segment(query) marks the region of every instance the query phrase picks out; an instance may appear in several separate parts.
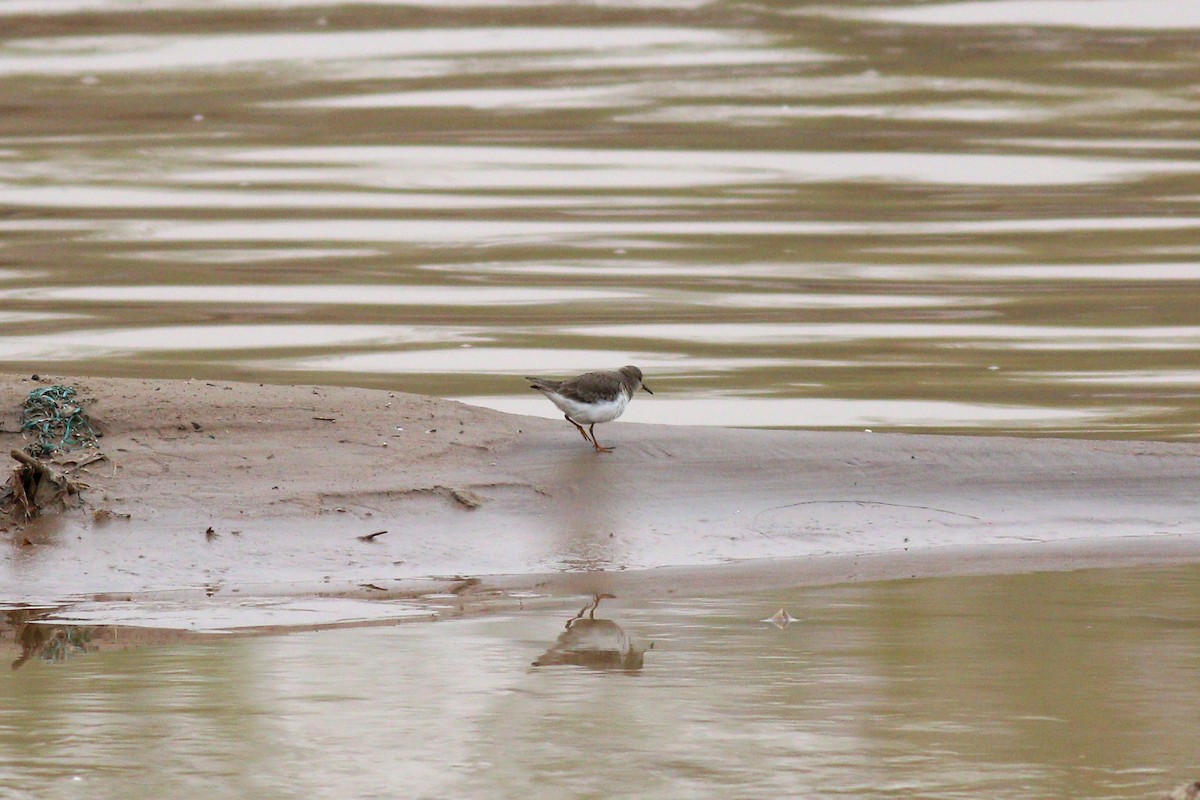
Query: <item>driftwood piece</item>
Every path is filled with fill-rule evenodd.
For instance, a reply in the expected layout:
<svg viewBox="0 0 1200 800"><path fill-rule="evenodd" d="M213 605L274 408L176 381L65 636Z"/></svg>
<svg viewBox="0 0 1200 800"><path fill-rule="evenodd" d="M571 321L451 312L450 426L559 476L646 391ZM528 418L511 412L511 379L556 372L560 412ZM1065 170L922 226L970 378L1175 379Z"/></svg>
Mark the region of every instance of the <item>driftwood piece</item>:
<svg viewBox="0 0 1200 800"><path fill-rule="evenodd" d="M8 481L9 509L27 521L37 516L44 510L63 507L84 488L83 484L72 481L49 464L20 450L14 449L9 453L19 464L13 468Z"/></svg>

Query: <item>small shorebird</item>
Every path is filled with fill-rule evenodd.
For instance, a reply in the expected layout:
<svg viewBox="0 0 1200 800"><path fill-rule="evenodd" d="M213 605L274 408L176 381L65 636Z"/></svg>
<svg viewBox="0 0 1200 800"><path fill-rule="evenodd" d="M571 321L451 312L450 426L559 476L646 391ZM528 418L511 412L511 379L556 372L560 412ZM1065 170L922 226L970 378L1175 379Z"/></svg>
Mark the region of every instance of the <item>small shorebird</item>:
<svg viewBox="0 0 1200 800"><path fill-rule="evenodd" d="M643 374L636 366L626 366L614 371L589 372L565 381L528 377L532 388L542 393L564 412L565 417L598 452L611 452L612 448L602 446L595 440L594 425L615 420L624 412L634 393L640 388L649 393L654 393L642 383ZM590 425L587 431L583 428L584 424Z"/></svg>

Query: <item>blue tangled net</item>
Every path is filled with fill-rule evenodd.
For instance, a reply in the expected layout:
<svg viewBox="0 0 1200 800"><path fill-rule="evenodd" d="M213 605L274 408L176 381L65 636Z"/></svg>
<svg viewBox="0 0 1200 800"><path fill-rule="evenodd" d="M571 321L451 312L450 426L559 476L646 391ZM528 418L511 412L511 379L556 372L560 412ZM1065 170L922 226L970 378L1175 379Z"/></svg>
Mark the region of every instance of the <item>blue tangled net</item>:
<svg viewBox="0 0 1200 800"><path fill-rule="evenodd" d="M42 457L75 447L96 447L98 435L80 404L75 399L77 391L73 388L57 384L32 391L22 406L22 432L34 432L38 440L25 448L34 456Z"/></svg>

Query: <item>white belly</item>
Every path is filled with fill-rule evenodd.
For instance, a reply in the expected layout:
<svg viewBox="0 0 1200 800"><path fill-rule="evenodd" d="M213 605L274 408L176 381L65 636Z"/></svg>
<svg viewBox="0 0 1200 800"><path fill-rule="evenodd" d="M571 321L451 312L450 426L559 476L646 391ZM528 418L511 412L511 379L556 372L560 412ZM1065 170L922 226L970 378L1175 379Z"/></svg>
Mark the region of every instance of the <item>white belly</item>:
<svg viewBox="0 0 1200 800"><path fill-rule="evenodd" d="M622 415L631 399L623 393L618 393L617 397L611 401L588 405L555 395L547 395L555 405L577 423L586 424L605 423L616 419Z"/></svg>

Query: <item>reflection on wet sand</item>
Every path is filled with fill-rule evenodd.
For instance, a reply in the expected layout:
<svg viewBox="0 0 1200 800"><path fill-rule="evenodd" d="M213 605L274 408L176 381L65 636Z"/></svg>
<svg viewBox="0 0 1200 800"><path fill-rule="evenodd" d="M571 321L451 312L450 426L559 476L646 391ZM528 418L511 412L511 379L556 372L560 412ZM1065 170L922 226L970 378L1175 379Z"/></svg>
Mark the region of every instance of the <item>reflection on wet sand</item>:
<svg viewBox="0 0 1200 800"><path fill-rule="evenodd" d="M622 533L639 522L633 517L628 494L613 488L620 485L621 461L595 457L594 451L576 446L575 442L566 440L575 452L554 467L562 489L546 507L545 518L541 521L545 535L553 542L553 559L547 566L553 570L595 572L631 566L626 541ZM634 446L627 429L622 435L614 434L612 443L620 453L621 448ZM543 404L542 398L533 398Z"/></svg>
<svg viewBox="0 0 1200 800"><path fill-rule="evenodd" d="M569 620L554 645L533 662L533 666L575 665L598 670L620 670L635 672L643 668L644 651L633 644L623 628L612 620L595 618L596 609L602 600L614 598L611 594L602 593L594 596L593 600Z"/></svg>

